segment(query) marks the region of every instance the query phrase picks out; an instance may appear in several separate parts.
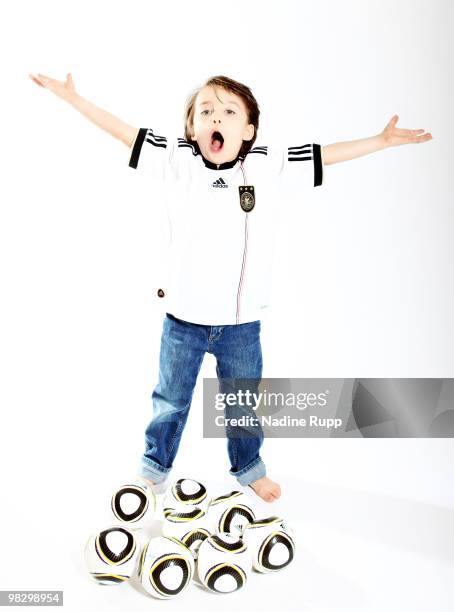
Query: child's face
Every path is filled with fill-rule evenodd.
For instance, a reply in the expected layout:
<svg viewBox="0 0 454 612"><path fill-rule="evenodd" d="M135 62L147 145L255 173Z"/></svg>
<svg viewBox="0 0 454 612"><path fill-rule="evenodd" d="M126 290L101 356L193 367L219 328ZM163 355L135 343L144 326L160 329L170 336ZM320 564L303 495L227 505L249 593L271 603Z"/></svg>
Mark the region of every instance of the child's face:
<svg viewBox="0 0 454 612"><path fill-rule="evenodd" d="M243 140L248 141L254 137L254 126L248 123L247 110L243 100L237 95L219 87L205 86L200 90L195 101L193 125L193 134L191 139L196 141L204 157L215 164L219 164L234 160L237 156L241 148ZM220 133L222 137L212 139L215 132Z"/></svg>

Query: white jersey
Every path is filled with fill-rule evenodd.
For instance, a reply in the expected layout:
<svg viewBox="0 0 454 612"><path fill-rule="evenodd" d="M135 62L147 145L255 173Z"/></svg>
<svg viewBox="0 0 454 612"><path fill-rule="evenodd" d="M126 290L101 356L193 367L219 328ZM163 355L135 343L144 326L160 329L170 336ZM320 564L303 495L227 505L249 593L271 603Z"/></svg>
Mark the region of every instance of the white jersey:
<svg viewBox="0 0 454 612"><path fill-rule="evenodd" d="M168 139L149 128L140 128L131 150L129 166L164 182L167 211L170 223L170 238L167 281L166 286L154 287L154 294L164 311L188 322L209 325L224 325L244 323L261 319L263 310L269 304L273 250L277 216L283 213L278 191L283 181L294 188L296 193L307 187L322 185L323 171L320 145L314 143L288 147L255 146L245 155L238 156L235 160L218 165L211 162L202 155L197 143L180 138ZM250 192L253 185L253 199L244 192ZM242 194L246 199L241 207L240 198Z"/></svg>

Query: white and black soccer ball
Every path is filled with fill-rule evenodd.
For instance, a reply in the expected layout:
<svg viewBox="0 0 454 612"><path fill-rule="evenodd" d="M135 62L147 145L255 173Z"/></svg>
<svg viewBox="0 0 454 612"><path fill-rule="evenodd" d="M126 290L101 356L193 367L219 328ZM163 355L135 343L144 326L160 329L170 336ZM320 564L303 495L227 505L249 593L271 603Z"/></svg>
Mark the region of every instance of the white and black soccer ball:
<svg viewBox="0 0 454 612"><path fill-rule="evenodd" d="M253 507L253 500L247 495L238 491L232 491L231 493L217 497L211 500L207 513L208 517L213 523L218 533L232 533L239 536L241 535L245 526L255 519L255 513Z"/></svg>
<svg viewBox="0 0 454 612"><path fill-rule="evenodd" d="M129 484L124 484L112 495L111 502L111 507L114 517L122 524L131 529L138 529L143 527L153 516L156 510L156 497L154 491L144 483L136 481Z"/></svg>
<svg viewBox="0 0 454 612"><path fill-rule="evenodd" d="M157 598L168 599L178 596L188 587L194 575L194 561L191 551L181 542L176 538L161 536L150 539L147 545L143 548L138 565L138 576L141 584L148 593Z"/></svg>
<svg viewBox="0 0 454 612"><path fill-rule="evenodd" d="M251 572L251 560L247 546L240 537L227 533L219 533L211 536L203 541L198 549L197 570L199 581L208 589L217 593L231 593L244 587Z"/></svg>
<svg viewBox="0 0 454 612"><path fill-rule="evenodd" d="M183 510L184 506L197 506L205 510L207 508L209 501L207 489L203 484L195 480L186 478L182 478L175 481L168 490L163 500L163 510L164 516L168 513L178 510Z"/></svg>
<svg viewBox="0 0 454 612"><path fill-rule="evenodd" d="M178 510L167 512L163 521L162 532L164 536L175 537L186 545L191 551L194 557L197 558L197 552L203 540L215 533L215 527L202 509L196 506L187 505Z"/></svg>
<svg viewBox="0 0 454 612"><path fill-rule="evenodd" d="M272 516L267 518L255 520L246 526L243 532L243 540L247 545L250 552L254 569L263 573L279 571L287 566L293 561L295 553L295 543L294 532L290 527L286 525L282 519L276 516Z"/></svg>
<svg viewBox="0 0 454 612"><path fill-rule="evenodd" d="M140 550L137 540L133 533L124 527L113 526L99 532L92 534L87 541L84 552L86 566L93 579L100 584L107 585L113 585L125 582L132 576L136 568Z"/></svg>

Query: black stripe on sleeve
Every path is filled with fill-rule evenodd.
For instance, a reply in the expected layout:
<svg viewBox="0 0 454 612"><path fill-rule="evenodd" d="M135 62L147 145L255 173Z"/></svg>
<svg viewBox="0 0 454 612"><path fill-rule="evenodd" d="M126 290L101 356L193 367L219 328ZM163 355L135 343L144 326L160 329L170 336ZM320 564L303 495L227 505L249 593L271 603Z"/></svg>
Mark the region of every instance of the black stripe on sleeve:
<svg viewBox="0 0 454 612"><path fill-rule="evenodd" d="M147 128L140 128L135 141L131 155L129 163L129 167L137 169L138 162L143 143L147 132Z"/></svg>
<svg viewBox="0 0 454 612"><path fill-rule="evenodd" d="M313 144L313 153L314 175L314 187L322 185L323 177L323 167L321 153L321 146L318 144Z"/></svg>

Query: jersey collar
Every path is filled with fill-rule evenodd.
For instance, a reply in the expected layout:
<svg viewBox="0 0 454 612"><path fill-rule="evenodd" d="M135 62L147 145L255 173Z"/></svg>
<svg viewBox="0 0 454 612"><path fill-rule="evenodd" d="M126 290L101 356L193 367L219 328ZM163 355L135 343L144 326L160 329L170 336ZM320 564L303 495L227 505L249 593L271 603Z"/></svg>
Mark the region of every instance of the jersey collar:
<svg viewBox="0 0 454 612"><path fill-rule="evenodd" d="M207 168L214 170L218 170L218 171L232 168L236 165L238 161L244 160L244 155L238 154L234 160L222 163L218 165L210 161L203 156L197 142L193 142L193 144L199 154L200 154L204 164Z"/></svg>
<svg viewBox="0 0 454 612"><path fill-rule="evenodd" d="M204 164L207 168L215 170L222 170L226 169L233 168L240 159L242 159L242 156L238 155L234 160L220 164L215 164L206 159L201 153Z"/></svg>

